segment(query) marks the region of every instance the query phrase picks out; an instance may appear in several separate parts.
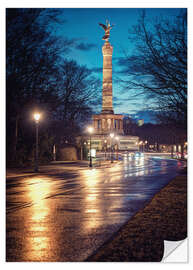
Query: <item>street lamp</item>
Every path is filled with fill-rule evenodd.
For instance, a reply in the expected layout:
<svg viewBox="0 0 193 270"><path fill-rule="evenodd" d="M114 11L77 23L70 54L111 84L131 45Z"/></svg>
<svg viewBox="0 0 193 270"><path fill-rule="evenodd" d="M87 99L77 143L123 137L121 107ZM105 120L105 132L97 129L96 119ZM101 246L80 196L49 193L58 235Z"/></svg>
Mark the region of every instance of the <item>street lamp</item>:
<svg viewBox="0 0 193 270"><path fill-rule="evenodd" d="M91 149L91 135L93 131L93 127L88 127L88 131L90 135L90 156L89 163L89 167L92 167L92 162Z"/></svg>
<svg viewBox="0 0 193 270"><path fill-rule="evenodd" d="M104 148L105 152L105 158L106 160L106 156L107 144L107 140L104 140L104 146L105 150Z"/></svg>
<svg viewBox="0 0 193 270"><path fill-rule="evenodd" d="M41 115L39 113L35 113L34 115L34 119L36 124L36 147L35 162L35 166L34 171L37 172L38 172L38 129L40 117Z"/></svg>
<svg viewBox="0 0 193 270"><path fill-rule="evenodd" d="M117 149L116 154L116 158L118 161L118 145L119 137L117 135L115 138L117 142L116 147L116 151Z"/></svg>
<svg viewBox="0 0 193 270"><path fill-rule="evenodd" d="M139 143L140 147L139 151L140 149L143 153L143 141L140 141Z"/></svg>
<svg viewBox="0 0 193 270"><path fill-rule="evenodd" d="M113 163L113 146L112 142L114 135L114 133L110 133L111 141L111 163Z"/></svg>
<svg viewBox="0 0 193 270"><path fill-rule="evenodd" d="M147 146L148 142L146 139L145 144L145 151L148 151L148 144Z"/></svg>
<svg viewBox="0 0 193 270"><path fill-rule="evenodd" d="M56 161L56 148L54 143L53 148L53 160Z"/></svg>

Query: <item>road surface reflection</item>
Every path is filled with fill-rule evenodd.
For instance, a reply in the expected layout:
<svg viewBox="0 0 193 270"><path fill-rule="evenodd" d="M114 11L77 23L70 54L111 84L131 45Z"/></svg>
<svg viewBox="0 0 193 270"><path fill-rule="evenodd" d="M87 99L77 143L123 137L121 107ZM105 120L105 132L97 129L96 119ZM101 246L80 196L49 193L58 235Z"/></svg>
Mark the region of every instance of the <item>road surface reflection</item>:
<svg viewBox="0 0 193 270"><path fill-rule="evenodd" d="M15 178L13 177L7 179L7 217L6 221L7 237L7 261L82 261L90 255L130 218L150 200L155 193L156 193L172 179L183 165L171 160L146 158L128 159L118 163L111 164L106 167L96 168L92 169L73 166L62 168L60 165L60 173L55 167L55 174L49 175L41 174L34 176L27 177L21 176Z"/></svg>
<svg viewBox="0 0 193 270"><path fill-rule="evenodd" d="M26 253L26 255L30 261L38 260L36 259L39 258L40 262L42 257L46 257L48 248L49 247L50 237L46 234L49 230L48 215L51 210L49 204L49 200L46 200L46 198L50 193L53 186L53 182L48 179L45 179L41 177L35 177L33 178L29 178L28 183L26 190L26 194L32 204L30 208L29 214L28 218L30 222L27 224L29 225L28 230L33 234L29 234L30 236L26 238L26 249L30 251Z"/></svg>

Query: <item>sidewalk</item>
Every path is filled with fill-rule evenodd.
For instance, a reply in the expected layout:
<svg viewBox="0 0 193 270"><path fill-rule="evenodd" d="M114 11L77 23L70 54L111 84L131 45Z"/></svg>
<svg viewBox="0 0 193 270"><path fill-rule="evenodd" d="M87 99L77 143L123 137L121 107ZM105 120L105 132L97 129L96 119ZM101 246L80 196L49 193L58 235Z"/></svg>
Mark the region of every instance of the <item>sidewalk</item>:
<svg viewBox="0 0 193 270"><path fill-rule="evenodd" d="M127 223L106 243L94 254L86 260L90 262L158 262L162 260L164 249L164 240L173 241L177 241L185 239L187 236L187 175L183 174L178 176L174 179L158 193L154 197L150 203L145 208L140 211Z"/></svg>
<svg viewBox="0 0 193 270"><path fill-rule="evenodd" d="M90 169L89 165L89 161L83 161L79 160L77 161L53 161L49 164L45 165L40 165L39 168L39 172L34 172L34 167L18 168L8 168L6 171L6 178L20 177L23 176L30 176L40 174L52 174L57 172L60 173L65 170L72 170L76 169L77 170L86 169ZM113 164L110 160L107 160L103 161L93 162L93 167L91 168L107 168L115 165L116 164L120 163L120 161L114 160Z"/></svg>

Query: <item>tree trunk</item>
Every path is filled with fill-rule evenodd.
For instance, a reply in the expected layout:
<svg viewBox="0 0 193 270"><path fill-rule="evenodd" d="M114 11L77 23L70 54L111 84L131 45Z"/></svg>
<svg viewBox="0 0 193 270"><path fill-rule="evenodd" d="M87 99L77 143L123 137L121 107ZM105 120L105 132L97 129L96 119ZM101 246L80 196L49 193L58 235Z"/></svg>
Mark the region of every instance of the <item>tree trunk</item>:
<svg viewBox="0 0 193 270"><path fill-rule="evenodd" d="M183 160L184 156L184 143L182 143L181 146L181 157Z"/></svg>
<svg viewBox="0 0 193 270"><path fill-rule="evenodd" d="M173 149L173 145L171 145L171 158L173 158L173 151L174 153Z"/></svg>
<svg viewBox="0 0 193 270"><path fill-rule="evenodd" d="M17 149L18 135L18 116L16 116L15 123L15 132L13 140L13 160L16 161L17 155Z"/></svg>

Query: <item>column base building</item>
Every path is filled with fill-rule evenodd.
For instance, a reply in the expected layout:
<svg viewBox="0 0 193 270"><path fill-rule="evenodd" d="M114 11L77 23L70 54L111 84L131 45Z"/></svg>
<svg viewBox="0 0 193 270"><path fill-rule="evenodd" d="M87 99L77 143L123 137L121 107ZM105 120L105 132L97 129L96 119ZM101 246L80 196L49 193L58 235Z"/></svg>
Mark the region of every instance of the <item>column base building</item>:
<svg viewBox="0 0 193 270"><path fill-rule="evenodd" d="M110 134L113 133L114 135L113 139L113 143L115 146L117 150L132 151L137 151L138 149L138 137L136 136L126 136L124 135L123 126L123 120L124 116L120 114L119 114L100 113L102 114L99 114L93 115L93 127L94 131L92 137L92 148L102 151L107 149L110 148L111 142Z"/></svg>
<svg viewBox="0 0 193 270"><path fill-rule="evenodd" d="M96 114L92 116L92 124L93 128L92 141L92 149L95 149L99 151L107 151L113 146L114 150L129 151L138 151L138 142L139 138L136 136L125 136L123 129L123 121L124 115L118 114L114 114L113 105L112 80L112 58L113 48L108 40L109 36L109 32L103 39L105 39L105 42L102 48L103 58L103 78L102 101L102 110L100 114ZM89 133L88 136L79 137L79 145L82 144L88 148L89 148ZM110 23L109 25L103 27L106 31L111 29ZM114 134L113 138L109 137L112 132Z"/></svg>

